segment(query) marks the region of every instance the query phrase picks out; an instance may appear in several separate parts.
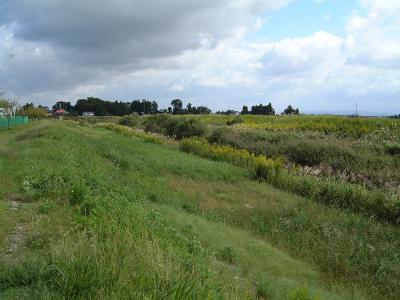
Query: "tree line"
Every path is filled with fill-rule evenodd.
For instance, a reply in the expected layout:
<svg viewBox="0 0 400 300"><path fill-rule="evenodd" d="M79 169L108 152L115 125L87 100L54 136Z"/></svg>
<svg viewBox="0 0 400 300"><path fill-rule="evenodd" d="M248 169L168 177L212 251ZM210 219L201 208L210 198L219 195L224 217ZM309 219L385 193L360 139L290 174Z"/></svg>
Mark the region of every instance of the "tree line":
<svg viewBox="0 0 400 300"><path fill-rule="evenodd" d="M208 108L204 106L200 106L196 107L189 103L184 108L183 101L179 99L175 99L171 101L171 106L166 109L159 109L158 102L144 99L142 100L133 100L132 102L114 101L107 101L97 98L89 97L85 99L79 99L74 106L69 102L60 101L53 105L52 110L55 111L59 109L63 109L74 115L80 115L84 112L92 112L97 116L107 116L105 115L121 116L135 113L141 115L157 114L166 112L174 114L210 114L212 111Z"/></svg>
<svg viewBox="0 0 400 300"><path fill-rule="evenodd" d="M152 115L160 113L168 113L176 115L193 114L209 114L213 112L206 106L193 106L190 102L185 105L183 101L179 99L175 99L171 101L170 106L166 109L159 109L159 104L155 101L145 99L139 100L134 100L130 102L118 101L108 101L93 97L89 97L85 99L78 99L74 106L68 101L59 101L52 106L51 110L47 107L39 105L37 107L32 103L27 103L22 106L18 105L18 109L14 109L15 114L22 115L27 115L34 118L39 118L44 117L50 112L54 112L61 109L65 110L72 116L76 116L81 115L85 112L93 112L95 116L120 116L132 114L147 115ZM233 111L235 110L219 111L215 113L231 115L234 114L240 114L245 115L249 114L256 115L276 115L275 110L270 102L266 105L261 104L252 106L249 110L248 106L244 105L241 112ZM294 108L290 105L281 113L288 115L292 114L299 115L299 109ZM10 107L10 104L3 98L0 102L0 107Z"/></svg>
<svg viewBox="0 0 400 300"><path fill-rule="evenodd" d="M63 109L73 114L81 115L84 112L93 112L97 116L104 116L108 115L121 116L136 113L140 115L147 114L154 114L167 112L175 115L188 114L209 114L213 112L207 106L194 106L189 102L185 107L182 100L178 99L171 100L169 108L160 110L157 102L144 99L142 100L135 100L131 102L114 101L114 102L102 100L102 99L91 97L87 97L89 98L77 100L76 104L73 107L70 102L58 101L53 107L53 111L59 109ZM271 102L267 105L258 104L258 105L252 106L250 110L245 104L240 114L244 115L248 114L259 115L275 115L275 109L273 108ZM282 113L288 115L299 115L299 108L294 109L290 104ZM218 112L216 113L229 114L235 114L236 112L232 110L229 110L225 112Z"/></svg>
<svg viewBox="0 0 400 300"><path fill-rule="evenodd" d="M249 114L256 115L275 115L275 109L273 108L271 103L267 104L269 105L264 105L260 104L258 105L252 106L250 110L249 111L248 106L244 105L240 114L245 115ZM290 104L281 114L286 115L299 115L300 113L298 108L294 109Z"/></svg>

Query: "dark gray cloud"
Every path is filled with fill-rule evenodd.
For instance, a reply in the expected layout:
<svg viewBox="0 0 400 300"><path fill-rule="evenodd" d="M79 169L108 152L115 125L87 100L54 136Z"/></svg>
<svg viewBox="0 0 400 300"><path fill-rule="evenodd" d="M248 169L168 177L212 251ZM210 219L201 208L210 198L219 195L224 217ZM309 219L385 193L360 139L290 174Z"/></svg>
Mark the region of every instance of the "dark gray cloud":
<svg viewBox="0 0 400 300"><path fill-rule="evenodd" d="M67 59L72 62L97 65L101 64L112 65L124 64L147 58L171 56L178 54L184 50L198 47L201 42L201 37L205 36L212 42L232 33L240 26L247 22L250 15L257 9L263 9L269 1L238 1L242 5L232 4L223 0L179 1L175 0L169 1L160 0L148 1L108 0L104 1L90 0L81 1L25 0L2 0L0 4L0 18L4 25L14 23L14 37L22 40L49 44L57 50L57 55L62 59Z"/></svg>
<svg viewBox="0 0 400 300"><path fill-rule="evenodd" d="M50 90L62 90L86 83L96 83L114 76L149 68L171 68L168 58L180 55L183 51L200 47L205 41L209 47L213 47L221 39L233 34L239 27L247 24L255 13L261 13L266 10L280 7L288 1L241 0L237 1L213 0L192 1L176 0L167 1L163 0L144 1L138 0L87 0L83 1L59 0L0 0L0 43L9 37L7 42L0 49L0 58L4 64L0 74L0 79L12 91L25 95L34 92ZM16 57L10 63L6 52L17 53Z"/></svg>

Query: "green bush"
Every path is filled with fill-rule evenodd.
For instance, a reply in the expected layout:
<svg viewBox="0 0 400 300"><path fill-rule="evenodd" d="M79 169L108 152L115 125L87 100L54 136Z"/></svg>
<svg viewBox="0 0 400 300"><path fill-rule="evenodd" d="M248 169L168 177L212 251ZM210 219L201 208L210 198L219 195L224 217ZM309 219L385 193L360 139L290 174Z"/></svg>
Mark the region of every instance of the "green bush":
<svg viewBox="0 0 400 300"><path fill-rule="evenodd" d="M140 119L138 115L125 115L119 120L118 124L130 127L137 127L140 123Z"/></svg>
<svg viewBox="0 0 400 300"><path fill-rule="evenodd" d="M204 135L206 131L206 126L198 120L196 119L189 119L187 120L181 120L176 127L175 136L176 139L180 139L188 137L200 137Z"/></svg>
<svg viewBox="0 0 400 300"><path fill-rule="evenodd" d="M227 136L228 128L222 127L218 127L213 130L212 131L209 137L207 138L210 143L227 144L225 137Z"/></svg>
<svg viewBox="0 0 400 300"><path fill-rule="evenodd" d="M304 166L315 166L325 162L325 163L329 163L336 168L342 169L356 163L358 159L356 154L352 151L344 147L341 147L336 144L320 141L305 140L301 141L293 141L287 144L287 145L284 149L284 155L291 161Z"/></svg>
<svg viewBox="0 0 400 300"><path fill-rule="evenodd" d="M232 119L227 121L226 124L228 126L232 126L238 124L244 123L244 120L242 116L236 116L236 117Z"/></svg>
<svg viewBox="0 0 400 300"><path fill-rule="evenodd" d="M286 154L288 158L292 161L301 165L313 166L318 165L324 160L324 149L315 143L313 143L298 141L299 142L289 144L286 148Z"/></svg>
<svg viewBox="0 0 400 300"><path fill-rule="evenodd" d="M144 123L146 132L151 132L158 133L172 137L179 140L186 137L196 137L204 136L206 132L206 125L197 119L193 118L175 117L167 115L161 115L149 116Z"/></svg>
<svg viewBox="0 0 400 300"><path fill-rule="evenodd" d="M144 128L146 132L153 132L163 134L167 134L167 128L172 119L172 117L168 115L164 114L160 114L156 115L148 116L144 122Z"/></svg>

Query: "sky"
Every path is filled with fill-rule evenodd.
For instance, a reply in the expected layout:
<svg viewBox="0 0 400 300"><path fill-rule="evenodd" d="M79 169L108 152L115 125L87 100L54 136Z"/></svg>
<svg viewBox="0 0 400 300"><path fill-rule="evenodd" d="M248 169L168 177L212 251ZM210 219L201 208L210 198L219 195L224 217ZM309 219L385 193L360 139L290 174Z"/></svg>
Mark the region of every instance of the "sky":
<svg viewBox="0 0 400 300"><path fill-rule="evenodd" d="M103 0L100 5L98 0L0 0L0 91L6 92L8 97L17 97L21 103L30 102L50 106L60 100L74 102L78 99L93 96L108 100L131 101L137 99L156 100L161 108L168 107L172 99L178 98L193 105L205 105L214 110L239 109L244 106L272 103L278 113L290 104L307 113L354 113L357 103L360 114L383 115L400 114L400 0L206 0L198 1L176 0Z"/></svg>

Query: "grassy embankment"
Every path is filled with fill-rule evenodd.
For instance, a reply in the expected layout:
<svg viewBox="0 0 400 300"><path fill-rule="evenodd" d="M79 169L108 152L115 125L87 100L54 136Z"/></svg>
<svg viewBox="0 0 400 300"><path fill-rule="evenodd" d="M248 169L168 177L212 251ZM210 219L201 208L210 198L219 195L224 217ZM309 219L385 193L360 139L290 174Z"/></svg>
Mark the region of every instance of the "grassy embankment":
<svg viewBox="0 0 400 300"><path fill-rule="evenodd" d="M134 137L128 137L103 129L82 127L68 123L45 122L29 128L21 128L0 132L0 181L1 189L0 214L1 218L0 295L6 297L120 298L129 294L132 298L219 298L308 299L317 294L321 299L364 298L368 295L375 299L398 298L400 294L398 253L400 236L398 228L378 223L365 217L326 207L275 189L266 184L253 181L248 171L226 163L210 161Z"/></svg>
<svg viewBox="0 0 400 300"><path fill-rule="evenodd" d="M310 143L305 141L301 136L289 142L290 148L286 139L288 132L281 133L277 144L270 140L272 132L255 132L248 129L238 132L233 128L222 126L210 130L203 124L196 119L185 116L174 116L160 115L141 118L132 116L122 118L120 123L135 127L143 128L147 131L160 133L178 140L189 137L180 142L180 148L185 151L216 160L229 162L252 169L255 177L261 179L276 187L319 202L360 213L391 224L398 224L400 220L400 199L392 189L384 187L369 186L362 180L351 182L327 174L305 174L299 170L297 163L306 167L315 165L308 162L317 160L337 166L342 164L352 172L356 172L357 159L356 152L352 153L339 142L328 144L321 141ZM392 176L394 174L398 176L398 167L399 161L397 156L390 157L386 155L385 160L391 172L385 173L393 182L393 187L398 187L399 180ZM253 148L259 146L263 144L269 149L277 149L288 155L268 155L264 153L259 154ZM137 132L114 124L99 125L124 133L131 134ZM375 169L377 165L368 160L364 165ZM198 136L205 137L208 141L201 139L190 139ZM282 158L285 162L286 168L282 170ZM373 153L369 157L375 158L379 154ZM381 166L379 174L387 170ZM354 119L343 118L343 123ZM359 145L361 149L367 145ZM390 164L391 160L397 164ZM221 117L215 116L216 120ZM358 156L365 159L363 155Z"/></svg>
<svg viewBox="0 0 400 300"><path fill-rule="evenodd" d="M168 123L161 117L125 117L119 120L122 124L170 135L174 134L169 125L175 125L181 119L195 118L210 126L201 133L209 142L232 146L241 149L245 149L252 153L264 155L271 158L281 157L285 159L287 167L302 175L309 175L320 178L332 178L347 182L364 185L371 190L377 189L400 195L400 159L400 120L384 118L356 118L329 116L238 116L207 115L203 116L175 116ZM118 118L101 119L97 118L89 120L94 122L103 121L117 122Z"/></svg>

